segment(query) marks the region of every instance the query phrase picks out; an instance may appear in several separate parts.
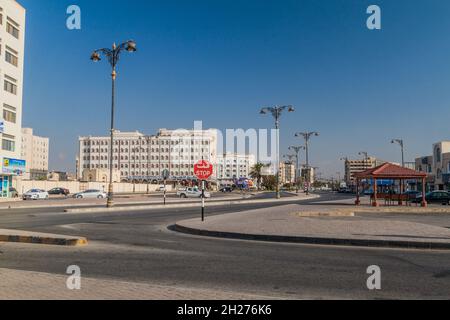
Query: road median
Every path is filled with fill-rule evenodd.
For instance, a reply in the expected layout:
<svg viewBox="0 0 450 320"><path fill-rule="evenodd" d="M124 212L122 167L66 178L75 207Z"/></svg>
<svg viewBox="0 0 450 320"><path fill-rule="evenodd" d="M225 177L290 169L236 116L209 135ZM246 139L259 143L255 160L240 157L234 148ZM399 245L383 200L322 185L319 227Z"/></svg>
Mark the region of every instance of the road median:
<svg viewBox="0 0 450 320"><path fill-rule="evenodd" d="M37 244L51 245L68 246L84 246L88 244L87 239L83 237L78 237L62 235L43 233L24 231L18 230L0 229L0 243L5 242L14 243Z"/></svg>

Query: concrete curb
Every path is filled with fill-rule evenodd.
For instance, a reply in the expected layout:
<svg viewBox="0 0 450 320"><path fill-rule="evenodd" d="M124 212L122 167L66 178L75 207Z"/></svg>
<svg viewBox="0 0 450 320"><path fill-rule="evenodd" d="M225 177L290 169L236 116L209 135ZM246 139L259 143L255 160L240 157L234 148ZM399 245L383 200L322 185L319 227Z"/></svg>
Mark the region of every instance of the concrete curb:
<svg viewBox="0 0 450 320"><path fill-rule="evenodd" d="M179 208L196 207L200 206L201 202L196 202L194 203L191 202L187 203L176 204L158 205L152 205L132 206L124 207L102 208L94 208L72 209L65 209L64 212L69 213L84 213L107 212L117 212L130 211L143 210L164 209ZM266 199L244 200L234 200L222 201L206 202L206 206L210 207L228 205L249 204L272 203L279 203L297 201L307 200L317 198L320 196L313 195L308 197L301 198L291 197L279 199Z"/></svg>
<svg viewBox="0 0 450 320"><path fill-rule="evenodd" d="M169 229L179 232L193 235L242 240L253 240L267 242L274 242L295 243L321 245L357 246L360 247L376 247L418 249L428 249L433 250L437 249L444 250L450 250L450 243L439 243L425 242L407 241L385 240L357 239L332 238L320 237L285 236L279 235L271 235L249 234L230 232L207 230L197 229L184 226L177 223L173 226L169 227Z"/></svg>
<svg viewBox="0 0 450 320"><path fill-rule="evenodd" d="M12 230L9 234L0 234L0 242L18 243L35 244L53 245L66 246L84 246L88 244L87 238L82 237L68 237L61 235L56 235L35 233L24 234L23 230L16 234Z"/></svg>

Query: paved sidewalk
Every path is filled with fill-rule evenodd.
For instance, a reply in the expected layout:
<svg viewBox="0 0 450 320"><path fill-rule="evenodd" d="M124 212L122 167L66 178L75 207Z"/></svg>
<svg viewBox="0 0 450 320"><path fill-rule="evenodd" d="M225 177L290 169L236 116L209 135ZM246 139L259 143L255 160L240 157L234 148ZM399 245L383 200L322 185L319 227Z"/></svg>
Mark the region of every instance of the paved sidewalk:
<svg viewBox="0 0 450 320"><path fill-rule="evenodd" d="M218 288L212 289L203 289L185 288L173 286L165 286L143 283L125 282L113 280L104 280L81 277L81 290L68 290L66 283L69 275L58 275L45 273L5 269L0 269L0 300L111 300L262 300L277 299L277 297L273 297L254 294L245 294L234 292L222 291Z"/></svg>
<svg viewBox="0 0 450 320"><path fill-rule="evenodd" d="M379 218L366 218L362 214L354 217L346 216L329 216L325 217L301 216L301 213L321 213L317 210L327 211L327 214L331 214L333 210L348 210L348 207L335 206L321 209L316 206L287 205L274 208L260 209L237 213L208 217L206 221L202 222L198 219L194 219L177 222L176 227L177 231L200 235L244 239L321 244L353 245L441 249L450 249L450 232L448 228L419 223Z"/></svg>

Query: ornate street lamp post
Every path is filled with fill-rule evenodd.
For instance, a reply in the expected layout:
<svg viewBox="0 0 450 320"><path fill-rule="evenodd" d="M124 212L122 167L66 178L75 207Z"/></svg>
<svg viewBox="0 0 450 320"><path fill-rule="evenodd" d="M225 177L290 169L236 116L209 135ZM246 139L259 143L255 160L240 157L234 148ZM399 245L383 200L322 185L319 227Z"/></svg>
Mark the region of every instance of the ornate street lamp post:
<svg viewBox="0 0 450 320"><path fill-rule="evenodd" d="M295 170L296 192L298 195L299 191L299 176L300 178L299 169L300 171L299 162L300 156L299 154L301 150L305 150L306 148L303 146L291 146L288 148L290 151L294 151L296 156L296 172Z"/></svg>
<svg viewBox="0 0 450 320"><path fill-rule="evenodd" d="M96 50L92 53L91 58L92 61L97 62L101 60L101 55L104 55L108 60L112 68L112 93L111 116L111 128L110 135L111 139L110 146L109 167L110 171L109 182L107 205L108 209L109 208L113 207L113 159L114 135L114 127L115 105L115 82L117 74L116 73L116 67L120 57L121 52L125 50L129 52L136 52L136 43L132 39L117 46L113 43L112 49L106 48Z"/></svg>
<svg viewBox="0 0 450 320"><path fill-rule="evenodd" d="M309 156L309 149L308 151L309 145L309 141L312 136L319 136L319 133L314 131L312 132L303 132L297 133L296 132L295 137L303 137L305 141L306 160L307 180L306 192L307 196L309 194L310 182L310 175Z"/></svg>
<svg viewBox="0 0 450 320"><path fill-rule="evenodd" d="M261 109L260 114L264 115L268 113L272 114L273 118L275 119L276 139L276 195L277 199L281 199L280 186L280 181L279 177L280 171L280 164L279 157L280 159L279 150L279 139L280 119L281 115L284 110L286 110L289 112L294 112L295 110L293 106L290 105L286 106L265 107Z"/></svg>

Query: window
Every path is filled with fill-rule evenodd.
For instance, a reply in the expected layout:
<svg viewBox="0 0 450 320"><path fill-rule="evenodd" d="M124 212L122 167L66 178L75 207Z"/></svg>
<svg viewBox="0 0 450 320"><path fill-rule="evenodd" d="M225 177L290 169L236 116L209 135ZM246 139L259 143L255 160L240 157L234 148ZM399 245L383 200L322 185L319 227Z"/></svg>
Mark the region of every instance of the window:
<svg viewBox="0 0 450 320"><path fill-rule="evenodd" d="M5 61L17 67L18 65L18 52L14 50L7 46L6 45L5 57Z"/></svg>
<svg viewBox="0 0 450 320"><path fill-rule="evenodd" d="M2 145L2 149L6 151L9 151L14 152L15 150L15 145L14 136L10 136L5 134L3 134Z"/></svg>
<svg viewBox="0 0 450 320"><path fill-rule="evenodd" d="M18 39L19 39L19 30L18 28L19 26L15 21L8 17L7 20L6 31L14 37Z"/></svg>
<svg viewBox="0 0 450 320"><path fill-rule="evenodd" d="M12 123L16 123L16 108L6 104L3 104L3 116L4 120Z"/></svg>
<svg viewBox="0 0 450 320"><path fill-rule="evenodd" d="M17 93L17 86L15 83L18 81L14 79L6 75L5 74L4 86L4 90L12 94L16 95Z"/></svg>

